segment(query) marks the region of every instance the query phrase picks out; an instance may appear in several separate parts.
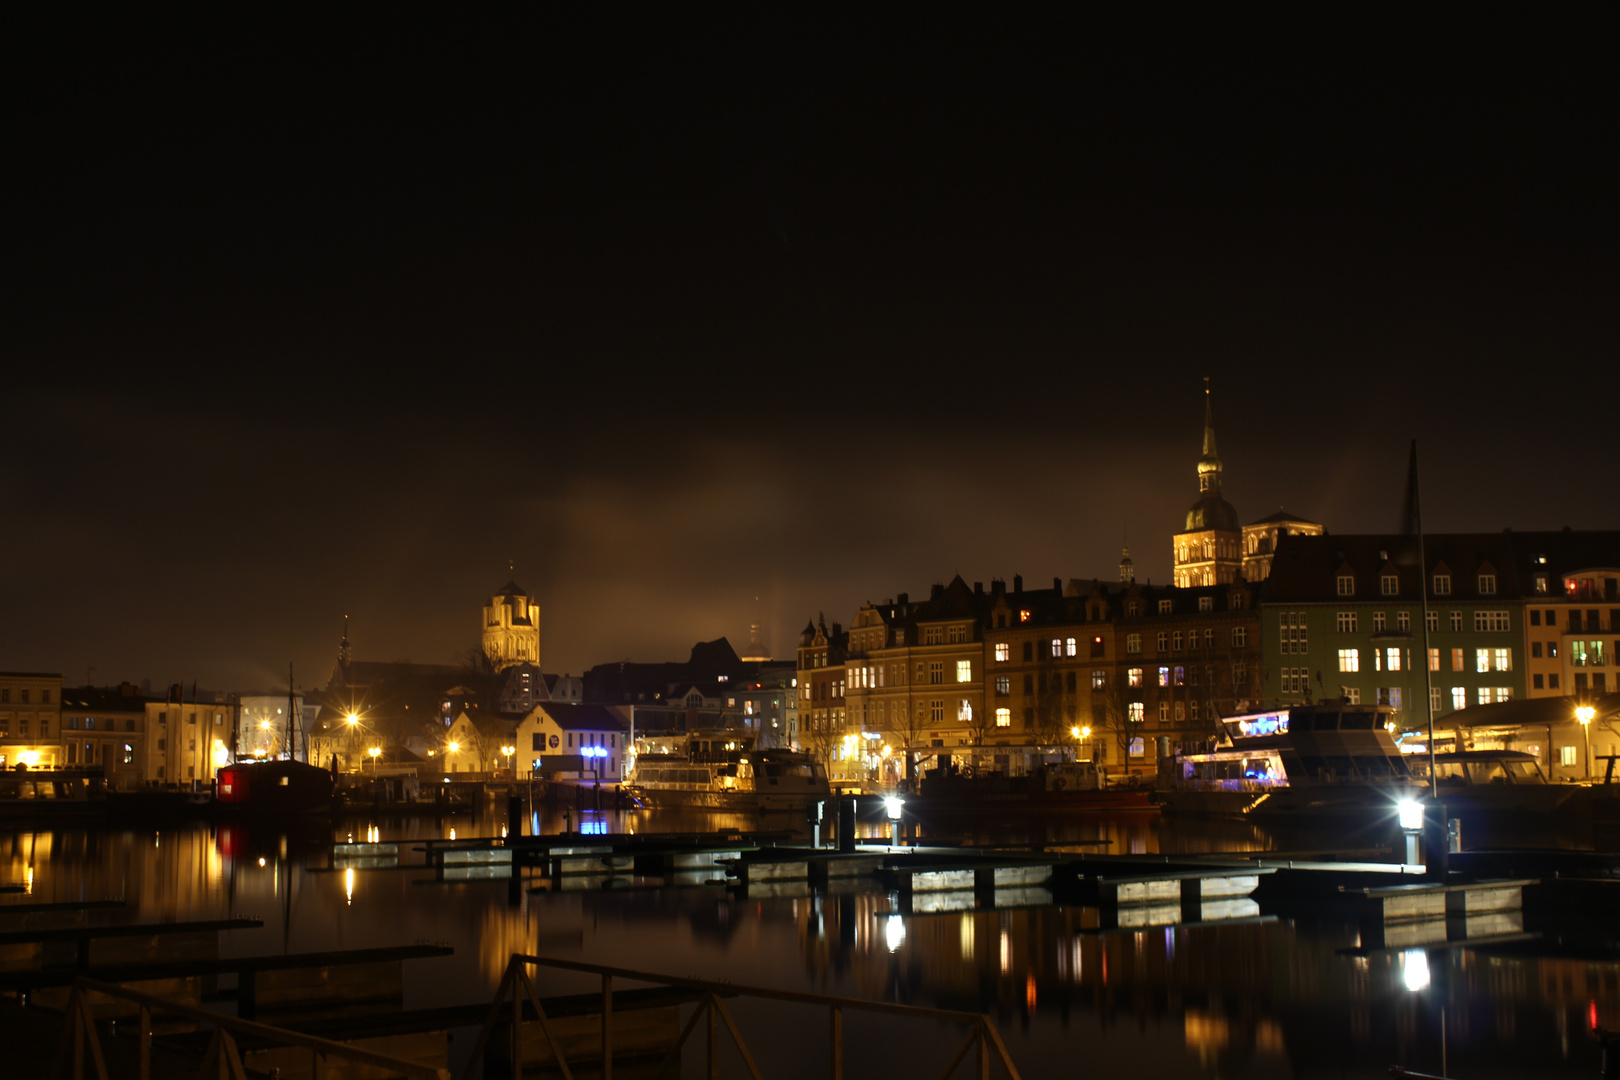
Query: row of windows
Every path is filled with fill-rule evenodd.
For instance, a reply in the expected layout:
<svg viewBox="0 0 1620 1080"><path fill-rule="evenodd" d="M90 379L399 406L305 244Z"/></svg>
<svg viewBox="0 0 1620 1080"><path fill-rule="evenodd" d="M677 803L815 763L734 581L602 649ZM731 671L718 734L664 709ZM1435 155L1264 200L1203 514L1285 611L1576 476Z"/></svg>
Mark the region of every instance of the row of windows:
<svg viewBox="0 0 1620 1080"><path fill-rule="evenodd" d="M1379 578L1379 593L1384 596L1399 596L1399 576L1394 574L1381 574ZM1497 591L1497 576L1493 573L1480 573L1476 579L1477 590L1480 595L1495 595ZM1432 579L1433 595L1448 596L1452 594L1452 579L1450 574L1435 574ZM1336 577L1337 596L1355 596L1355 576L1350 574L1341 574ZM1546 591L1543 587L1537 591Z"/></svg>
<svg viewBox="0 0 1620 1080"><path fill-rule="evenodd" d="M1579 633L1583 630L1594 632L1601 630L1600 609L1586 609L1583 616L1583 611L1578 609L1568 609L1568 630ZM1537 626L1557 627L1557 609L1549 609L1544 612L1539 609L1531 609L1529 613L1530 625ZM1608 609L1609 629L1620 629L1620 609Z"/></svg>
<svg viewBox="0 0 1620 1080"><path fill-rule="evenodd" d="M1387 647L1369 650L1374 671L1391 671L1412 670L1410 648ZM1475 648L1474 653L1474 668L1475 672L1513 671L1513 651L1508 648ZM1357 648L1342 648L1337 650L1338 670L1342 673L1356 673L1362 670L1361 650ZM1465 670L1465 649L1454 648L1450 651L1450 670L1457 673ZM1428 669L1436 672L1441 670L1441 649L1431 647L1428 651Z"/></svg>

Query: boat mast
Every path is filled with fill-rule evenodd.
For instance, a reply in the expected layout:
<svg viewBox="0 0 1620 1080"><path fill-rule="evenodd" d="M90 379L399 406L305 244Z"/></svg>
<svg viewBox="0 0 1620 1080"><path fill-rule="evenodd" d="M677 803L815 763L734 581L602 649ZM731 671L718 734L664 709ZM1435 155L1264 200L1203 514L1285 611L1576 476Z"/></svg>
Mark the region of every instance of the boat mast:
<svg viewBox="0 0 1620 1080"><path fill-rule="evenodd" d="M287 757L289 761L295 760L295 746L296 730L294 726L294 696L293 663L289 660L289 690L287 716Z"/></svg>
<svg viewBox="0 0 1620 1080"><path fill-rule="evenodd" d="M1435 763L1434 706L1432 694L1432 670L1429 647L1429 614L1428 597L1430 584L1425 555L1420 508L1417 440L1412 439L1410 455L1409 490L1411 525L1416 537L1417 545L1422 626L1422 663L1424 674L1424 700L1427 718L1427 735L1430 800L1437 799L1437 780Z"/></svg>

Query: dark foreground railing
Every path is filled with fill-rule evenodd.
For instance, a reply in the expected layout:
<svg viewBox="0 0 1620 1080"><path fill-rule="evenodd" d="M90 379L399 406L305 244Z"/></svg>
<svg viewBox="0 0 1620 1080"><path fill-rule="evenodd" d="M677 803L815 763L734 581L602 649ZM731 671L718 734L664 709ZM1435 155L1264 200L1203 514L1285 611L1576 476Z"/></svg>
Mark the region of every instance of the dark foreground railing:
<svg viewBox="0 0 1620 1080"><path fill-rule="evenodd" d="M527 968L535 966L599 975L601 982L600 1078L611 1080L613 1072L613 983L616 978L702 994L698 1005L658 1067L655 1078L667 1075L700 1020L707 1019L707 1076L712 1080L719 1077L719 1026L723 1023L752 1078L762 1080L762 1075L723 999L729 997L765 999L828 1008L832 1080L844 1080L843 1015L846 1010L960 1025L968 1029L966 1037L938 1077L947 1080L970 1053L977 1050L976 1076L983 1080L990 1078L992 1057L1009 1080L1022 1080L991 1018L985 1014L911 1006L658 974L576 961L515 954L510 959L462 1080L472 1080L481 1066L482 1054L505 1008L510 1008L511 1074L514 1080L524 1073L522 1027L525 997L552 1053L552 1062L566 1080L574 1077L557 1038L551 1030Z"/></svg>

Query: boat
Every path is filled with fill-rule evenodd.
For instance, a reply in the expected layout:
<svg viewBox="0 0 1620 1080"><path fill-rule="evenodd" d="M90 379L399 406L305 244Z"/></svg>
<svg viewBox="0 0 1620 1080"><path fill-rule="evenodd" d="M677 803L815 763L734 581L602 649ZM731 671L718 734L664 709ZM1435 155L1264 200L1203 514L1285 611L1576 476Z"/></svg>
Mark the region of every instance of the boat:
<svg viewBox="0 0 1620 1080"><path fill-rule="evenodd" d="M1542 772L1537 757L1528 753L1504 750L1477 750L1436 754L1435 759L1435 791L1437 800L1446 806L1448 815L1478 814L1487 818L1522 814L1550 815L1577 809L1591 790L1580 785L1550 783ZM1422 782L1427 781L1427 759L1418 754L1412 763L1414 775Z"/></svg>
<svg viewBox="0 0 1620 1080"><path fill-rule="evenodd" d="M217 772L216 809L226 813L238 813L256 816L295 816L304 814L329 812L333 808L334 786L332 774L327 770L295 760L278 759L258 761L241 761L223 767Z"/></svg>
<svg viewBox="0 0 1620 1080"><path fill-rule="evenodd" d="M1160 760L1155 796L1164 812L1256 818L1282 818L1301 822L1337 819L1394 820L1399 803L1427 794L1427 782L1414 777L1408 758L1395 743L1389 729L1393 710L1388 707L1324 703L1224 718L1216 746L1206 752L1179 753Z"/></svg>
<svg viewBox="0 0 1620 1080"><path fill-rule="evenodd" d="M0 773L0 820L52 819L103 816L107 809L107 787L104 775L99 769L35 768L20 765Z"/></svg>
<svg viewBox="0 0 1620 1080"><path fill-rule="evenodd" d="M1023 776L1010 776L998 771L969 773L966 769L943 767L924 772L915 798L906 800L921 814L980 813L986 810L1004 810L1157 812L1150 787L1110 784L1101 770L1090 760L1042 763Z"/></svg>
<svg viewBox="0 0 1620 1080"><path fill-rule="evenodd" d="M814 803L827 801L833 797L822 762L810 755L784 749L749 749L722 750L717 753L639 753L631 779L624 785L627 795L643 806L659 808L696 808L739 811L804 812Z"/></svg>

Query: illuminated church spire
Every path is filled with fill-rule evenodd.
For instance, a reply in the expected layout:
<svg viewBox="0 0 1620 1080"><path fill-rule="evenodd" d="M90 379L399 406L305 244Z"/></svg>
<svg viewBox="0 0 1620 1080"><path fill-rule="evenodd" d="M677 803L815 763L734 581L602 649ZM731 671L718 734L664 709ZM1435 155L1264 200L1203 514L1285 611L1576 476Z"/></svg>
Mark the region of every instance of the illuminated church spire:
<svg viewBox="0 0 1620 1080"><path fill-rule="evenodd" d="M1213 425L1209 376L1204 376L1206 399L1204 429L1201 455L1197 467L1200 493L1220 495L1222 464L1217 452L1215 435Z"/></svg>
<svg viewBox="0 0 1620 1080"><path fill-rule="evenodd" d="M1123 532L1122 557L1119 564L1119 580L1123 583L1129 583L1134 581L1134 565L1128 544L1128 529Z"/></svg>

